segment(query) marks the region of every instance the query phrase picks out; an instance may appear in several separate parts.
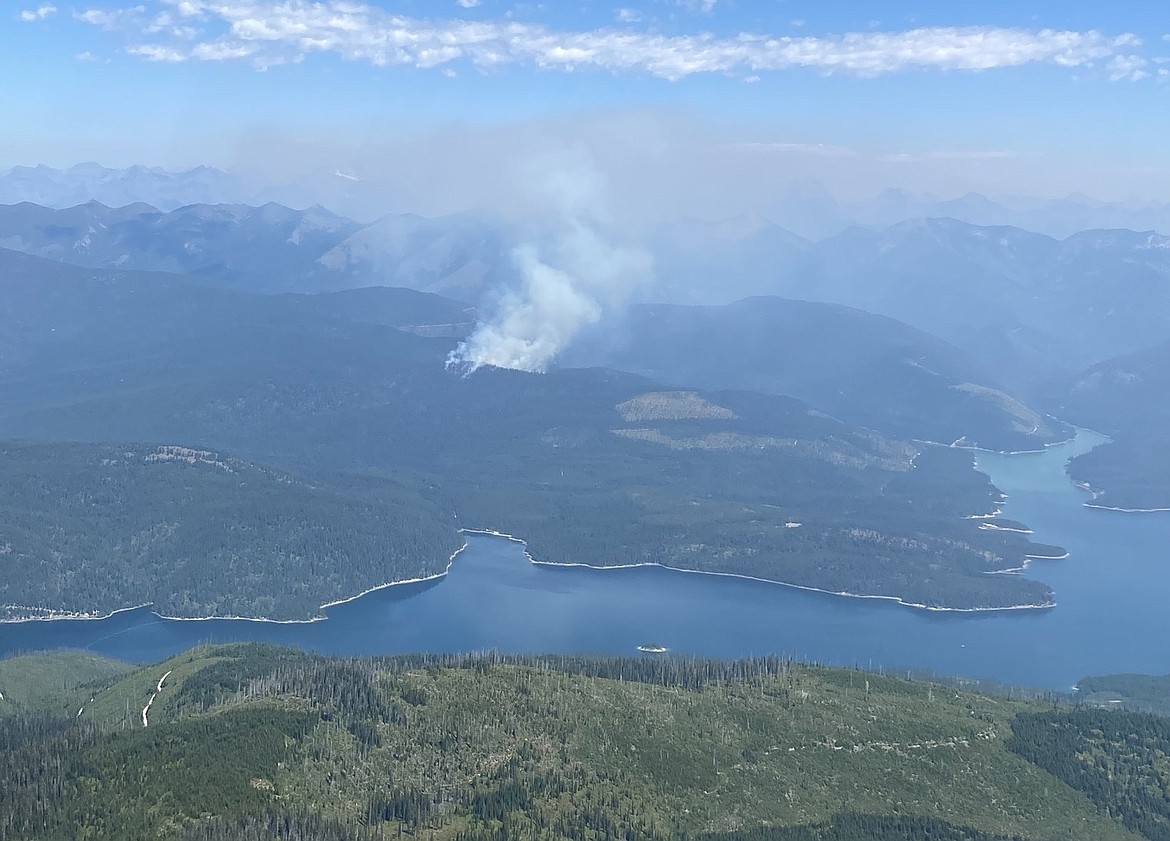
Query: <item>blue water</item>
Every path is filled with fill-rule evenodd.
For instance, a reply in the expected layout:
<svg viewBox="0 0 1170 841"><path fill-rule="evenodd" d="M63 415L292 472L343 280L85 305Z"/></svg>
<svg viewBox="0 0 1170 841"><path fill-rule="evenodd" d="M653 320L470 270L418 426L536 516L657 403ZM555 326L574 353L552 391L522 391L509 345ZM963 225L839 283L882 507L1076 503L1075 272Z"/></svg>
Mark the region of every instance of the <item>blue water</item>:
<svg viewBox="0 0 1170 841"><path fill-rule="evenodd" d="M849 599L749 581L681 573L655 568L598 571L528 564L520 544L492 537L473 537L444 580L389 588L327 610L327 620L308 624L275 624L232 620L164 621L143 608L100 620L70 620L0 625L0 656L19 651L75 646L134 661L156 661L198 643L254 639L338 654L481 650L633 653L640 642L660 642L678 653L734 657L776 653L825 663L893 669L913 668L1043 687L1066 688L1085 675L1117 671L1170 673L1170 514L1128 514L1083 508L1084 495L1064 475L1065 460L1103 440L1085 431L1074 441L1040 454L1013 455L979 454L978 463L1009 496L1003 515L1029 524L1037 541L1062 545L1071 552L1067 560L1036 562L1029 573L1053 585L1059 605L1053 610L1002 614L931 614L885 602Z"/></svg>

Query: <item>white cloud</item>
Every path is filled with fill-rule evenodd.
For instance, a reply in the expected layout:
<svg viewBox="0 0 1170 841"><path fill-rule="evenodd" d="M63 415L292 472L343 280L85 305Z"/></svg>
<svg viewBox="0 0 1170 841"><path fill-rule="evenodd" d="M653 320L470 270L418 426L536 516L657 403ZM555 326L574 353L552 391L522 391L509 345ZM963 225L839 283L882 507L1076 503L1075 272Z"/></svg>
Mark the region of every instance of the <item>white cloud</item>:
<svg viewBox="0 0 1170 841"><path fill-rule="evenodd" d="M694 12L702 14L711 14L717 4L717 0L676 0L677 4Z"/></svg>
<svg viewBox="0 0 1170 841"><path fill-rule="evenodd" d="M244 59L252 57L255 51L253 46L240 43L215 42L197 44L191 51L191 58L203 61L224 61Z"/></svg>
<svg viewBox="0 0 1170 841"><path fill-rule="evenodd" d="M23 10L19 13L19 19L23 22L34 22L43 20L56 14L58 10L54 5L47 3L40 6L35 9Z"/></svg>
<svg viewBox="0 0 1170 841"><path fill-rule="evenodd" d="M642 20L642 14L638 10L633 8L624 7L616 10L615 17L619 22L630 23L638 22Z"/></svg>
<svg viewBox="0 0 1170 841"><path fill-rule="evenodd" d="M1131 34L1111 36L1095 31L1032 30L997 27L932 27L893 32L857 32L833 36L775 36L748 32L722 39L709 34L667 35L624 28L564 31L537 24L511 21L434 20L407 17L351 0L161 0L182 16L205 23L196 43L162 45L184 60L224 60L222 46L249 45L252 51L239 55L263 66L298 61L312 54L327 53L377 66L437 67L463 60L482 70L514 65L566 72L591 69L615 73L639 73L674 80L701 73L752 75L796 69L868 77L913 70L980 71L1039 63L1081 69L1104 65L1110 79L1136 79L1142 75L1139 38ZM132 24L151 36L139 8L82 12L77 18L110 29Z"/></svg>
<svg viewBox="0 0 1170 841"><path fill-rule="evenodd" d="M162 0L168 5L172 6L181 17L201 17L205 14L206 8L206 3L201 0Z"/></svg>
<svg viewBox="0 0 1170 841"><path fill-rule="evenodd" d="M74 19L111 31L123 27L129 28L140 25L140 17L146 10L145 6L140 5L132 7L119 9L99 9L93 8L80 12L73 12Z"/></svg>
<svg viewBox="0 0 1170 841"><path fill-rule="evenodd" d="M1117 55L1108 63L1109 78L1113 81L1139 81L1149 75L1145 68L1148 63L1143 57L1135 55Z"/></svg>
<svg viewBox="0 0 1170 841"><path fill-rule="evenodd" d="M456 0L457 5L465 9L469 8L473 8L480 5L481 0Z"/></svg>
<svg viewBox="0 0 1170 841"><path fill-rule="evenodd" d="M137 45L127 48L127 52L131 55L143 58L152 62L175 63L186 61L187 56L175 49L166 46L165 45Z"/></svg>

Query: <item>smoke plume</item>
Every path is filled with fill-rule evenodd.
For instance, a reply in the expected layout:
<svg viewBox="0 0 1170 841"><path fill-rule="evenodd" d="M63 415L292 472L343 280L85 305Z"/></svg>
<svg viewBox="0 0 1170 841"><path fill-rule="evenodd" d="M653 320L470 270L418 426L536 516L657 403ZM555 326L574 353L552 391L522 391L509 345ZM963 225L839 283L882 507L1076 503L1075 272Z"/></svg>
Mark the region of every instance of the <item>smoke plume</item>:
<svg viewBox="0 0 1170 841"><path fill-rule="evenodd" d="M600 179L595 170L579 161L558 157L544 160L527 174L527 182L534 185L534 216L540 219L541 230L511 252L518 285L503 291L490 316L451 354L447 365L473 369L486 365L541 373L584 326L598 322L608 311L622 304L651 277L651 263L648 253L639 248L617 244L608 221Z"/></svg>

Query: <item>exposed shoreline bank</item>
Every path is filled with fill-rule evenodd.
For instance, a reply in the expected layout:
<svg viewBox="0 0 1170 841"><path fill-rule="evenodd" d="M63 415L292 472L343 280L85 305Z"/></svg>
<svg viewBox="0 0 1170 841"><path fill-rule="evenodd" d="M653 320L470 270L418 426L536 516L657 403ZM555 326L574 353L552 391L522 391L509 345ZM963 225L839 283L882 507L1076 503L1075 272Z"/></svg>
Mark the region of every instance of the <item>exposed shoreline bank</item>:
<svg viewBox="0 0 1170 841"><path fill-rule="evenodd" d="M890 601L904 607L934 613L978 613L982 614L1031 610L1050 610L1058 605L1054 600L1044 604L1032 604L992 607L959 608L934 606L909 602L898 596L862 594L831 590L735 573L679 568L656 562L647 562L606 565L597 565L536 560L527 550L527 541L516 536L489 529L476 529L464 528L461 532L503 538L523 545L525 555L529 562L536 565L560 568L584 568L598 571L639 568L660 568L671 572L734 578L834 596L857 599ZM1062 558L1035 556L1036 559L1057 560Z"/></svg>
<svg viewBox="0 0 1170 841"><path fill-rule="evenodd" d="M1055 599L1046 603L964 608L930 605L909 601L899 596L867 594L833 590L737 573L681 568L658 562L646 562L604 565L537 560L527 550L527 540L492 529L460 528L460 533L501 538L521 544L526 558L531 564L555 568L581 568L599 571L653 567L676 573L732 578L851 599L888 601L907 608L933 613L978 614L1049 610L1057 606ZM91 621L109 619L119 614L151 607L152 602L139 605L116 609L105 613L55 612L48 609L11 605L30 611L44 611L47 615L0 619L0 625L33 622L68 621ZM470 544L465 543L451 554L444 569L431 575L393 581L371 587L353 595L322 604L318 609L323 611L350 603L376 592L398 586L436 581L447 576L455 560ZM152 610L152 615L164 621L186 622L240 621L282 625L304 625L325 621L329 617L324 615L300 619L278 619L232 615L193 617L171 616ZM1069 557L1067 552L1058 556L1027 555L1022 566L991 571L987 574L1015 574L1026 570L1032 560L1061 560ZM980 519L996 515L974 515Z"/></svg>
<svg viewBox="0 0 1170 841"><path fill-rule="evenodd" d="M1091 499L1082 503L1085 508L1123 513L1136 513L1141 514L1170 512L1170 507L1144 508L1130 508L1098 504L1094 501L1101 497L1106 492L1095 489L1087 482L1074 480L1070 475L1070 480L1077 487L1091 494Z"/></svg>
<svg viewBox="0 0 1170 841"><path fill-rule="evenodd" d="M116 609L105 613L67 612L21 605L5 605L1 607L46 613L44 616L30 616L0 619L0 625L58 621L96 621L108 619L120 614L152 607L153 603L149 602L138 605ZM164 621L183 622L236 621L283 625L305 625L324 621L329 618L323 615L300 619L278 619L233 615L221 615L197 617L170 616L151 609L152 615ZM370 587L359 593L320 605L318 610L324 610L351 602L375 592L393 587L437 580L446 576L456 557L467 548L469 544L465 543L449 557L446 567L441 571L428 576L397 580Z"/></svg>

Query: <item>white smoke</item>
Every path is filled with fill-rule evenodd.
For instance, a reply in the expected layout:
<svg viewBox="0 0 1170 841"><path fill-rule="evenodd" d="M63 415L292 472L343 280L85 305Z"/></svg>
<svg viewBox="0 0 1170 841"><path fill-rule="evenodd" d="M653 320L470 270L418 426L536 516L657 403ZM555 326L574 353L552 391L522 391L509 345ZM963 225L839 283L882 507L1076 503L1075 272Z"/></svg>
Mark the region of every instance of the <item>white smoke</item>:
<svg viewBox="0 0 1170 841"><path fill-rule="evenodd" d="M528 177L535 190L542 231L530 241L513 249L512 258L518 273L519 287L505 290L492 316L452 352L447 364L472 370L485 365L543 373L556 356L583 327L598 322L606 312L622 304L651 277L651 259L644 249L616 244L609 234L602 189L596 171L579 161L560 156L542 161Z"/></svg>

